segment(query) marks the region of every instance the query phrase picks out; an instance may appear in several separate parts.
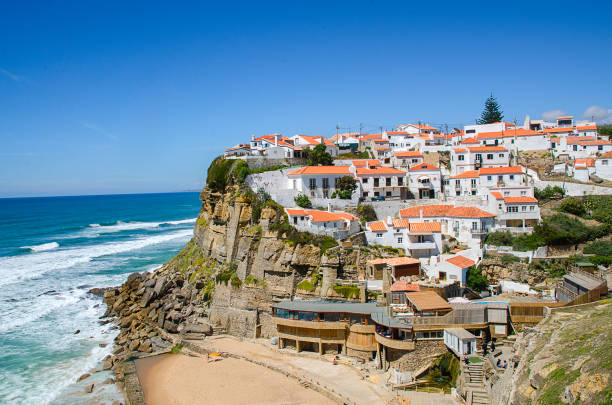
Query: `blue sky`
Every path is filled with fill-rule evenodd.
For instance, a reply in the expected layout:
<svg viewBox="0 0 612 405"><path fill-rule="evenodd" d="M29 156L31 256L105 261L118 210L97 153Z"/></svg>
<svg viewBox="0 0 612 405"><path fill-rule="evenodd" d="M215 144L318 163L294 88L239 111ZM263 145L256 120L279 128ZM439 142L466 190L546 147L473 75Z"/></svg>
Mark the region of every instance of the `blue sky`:
<svg viewBox="0 0 612 405"><path fill-rule="evenodd" d="M388 128L401 123L421 121L452 126L473 122L490 91L497 96L508 120L523 120L525 113L536 119L548 111L560 110L580 117L590 106L601 106L602 120L612 117L612 34L610 2L485 2L468 6L463 2L416 4L409 2L203 2L168 5L132 2L11 2L4 1L0 13L0 197L19 196L178 191L201 188L208 163L225 148L265 133L332 135L338 122L342 128Z"/></svg>

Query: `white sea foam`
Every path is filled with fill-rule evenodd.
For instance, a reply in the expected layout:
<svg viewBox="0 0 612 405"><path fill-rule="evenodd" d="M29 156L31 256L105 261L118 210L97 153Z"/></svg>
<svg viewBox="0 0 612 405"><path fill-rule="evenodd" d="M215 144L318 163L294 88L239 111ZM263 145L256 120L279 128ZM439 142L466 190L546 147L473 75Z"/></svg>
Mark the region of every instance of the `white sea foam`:
<svg viewBox="0 0 612 405"><path fill-rule="evenodd" d="M174 225L179 225L183 224L194 223L195 222L197 218L190 218L192 219L188 219L173 221L167 221L163 223Z"/></svg>
<svg viewBox="0 0 612 405"><path fill-rule="evenodd" d="M85 229L80 236L92 237L96 237L101 234L121 232L125 231L157 228L163 225L182 225L196 222L196 218L190 218L190 219L156 222L128 222L118 221L114 224L110 225L102 225L95 223L89 225L88 229Z"/></svg>
<svg viewBox="0 0 612 405"><path fill-rule="evenodd" d="M55 242L50 242L48 243L44 243L39 245L27 246L23 246L19 248L23 249L27 249L33 252L35 252L46 251L55 249L59 247L59 243Z"/></svg>
<svg viewBox="0 0 612 405"><path fill-rule="evenodd" d="M0 258L0 286L11 284L34 278L46 273L65 269L81 263L86 263L95 258L113 254L121 253L143 248L147 246L167 242L174 239L186 238L192 235L193 230L187 229L155 235L139 237L120 242L112 242L90 246L70 249L36 252L29 255L13 256Z"/></svg>

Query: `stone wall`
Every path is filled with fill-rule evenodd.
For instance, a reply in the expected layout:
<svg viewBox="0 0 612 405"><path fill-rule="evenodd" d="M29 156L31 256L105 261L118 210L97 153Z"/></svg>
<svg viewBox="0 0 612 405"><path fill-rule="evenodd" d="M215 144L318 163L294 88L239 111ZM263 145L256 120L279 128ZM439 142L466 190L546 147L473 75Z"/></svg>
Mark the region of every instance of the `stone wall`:
<svg viewBox="0 0 612 405"><path fill-rule="evenodd" d="M442 340L422 340L416 342L416 346L414 351L407 352L405 351L387 348L387 359L391 368L401 372L408 371L414 372L420 369L430 360L447 351L447 349Z"/></svg>

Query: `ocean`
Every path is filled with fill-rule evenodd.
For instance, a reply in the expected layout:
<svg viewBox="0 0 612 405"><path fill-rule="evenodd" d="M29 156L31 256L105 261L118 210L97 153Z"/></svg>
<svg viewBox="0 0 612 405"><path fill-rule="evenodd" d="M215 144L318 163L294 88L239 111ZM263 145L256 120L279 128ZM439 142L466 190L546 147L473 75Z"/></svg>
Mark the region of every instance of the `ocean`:
<svg viewBox="0 0 612 405"><path fill-rule="evenodd" d="M201 206L198 193L152 194L0 199L0 404L58 404L109 403L121 397L113 384L102 384L102 380L113 376L108 372L97 373L86 381L97 383L92 394L83 394L84 383L75 384L76 378L94 368L100 368L102 359L112 351L112 342L117 333L112 324L100 325L99 318L106 310L100 298L89 294L88 290L94 287L118 286L133 272L152 271L174 256L192 236L194 223Z"/></svg>

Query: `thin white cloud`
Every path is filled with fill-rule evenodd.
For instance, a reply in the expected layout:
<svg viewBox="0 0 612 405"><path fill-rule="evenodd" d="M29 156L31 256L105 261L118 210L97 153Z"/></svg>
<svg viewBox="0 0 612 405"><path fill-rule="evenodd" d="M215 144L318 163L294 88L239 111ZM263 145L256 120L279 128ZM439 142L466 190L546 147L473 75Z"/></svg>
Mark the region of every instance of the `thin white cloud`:
<svg viewBox="0 0 612 405"><path fill-rule="evenodd" d="M557 117L563 116L567 115L567 112L563 110L551 110L549 111L543 112L541 115L542 119L546 121L556 121Z"/></svg>
<svg viewBox="0 0 612 405"><path fill-rule="evenodd" d="M114 140L118 139L118 137L110 132L96 125L91 123L83 122L82 125L86 128L90 130L106 137Z"/></svg>
<svg viewBox="0 0 612 405"><path fill-rule="evenodd" d="M26 82L27 80L25 77L15 74L4 69L0 68L0 74L16 82Z"/></svg>
<svg viewBox="0 0 612 405"><path fill-rule="evenodd" d="M599 124L612 124L612 109L606 109L599 106L594 105L587 108L581 117L585 120L593 121Z"/></svg>

